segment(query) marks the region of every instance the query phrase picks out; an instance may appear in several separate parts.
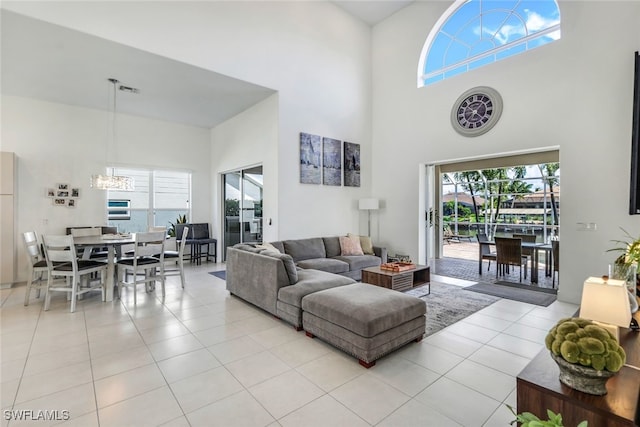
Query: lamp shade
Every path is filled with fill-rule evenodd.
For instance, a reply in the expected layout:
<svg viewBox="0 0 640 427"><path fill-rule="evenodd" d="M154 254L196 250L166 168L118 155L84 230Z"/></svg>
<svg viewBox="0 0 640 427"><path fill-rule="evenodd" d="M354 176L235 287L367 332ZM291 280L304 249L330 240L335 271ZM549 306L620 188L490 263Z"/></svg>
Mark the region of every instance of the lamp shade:
<svg viewBox="0 0 640 427"><path fill-rule="evenodd" d="M379 199L373 198L369 198L365 199L360 199L359 202L359 210L378 210L379 208Z"/></svg>
<svg viewBox="0 0 640 427"><path fill-rule="evenodd" d="M628 328L631 320L631 313L625 281L609 279L605 282L602 278L590 277L584 282L580 311L580 317L617 326Z"/></svg>

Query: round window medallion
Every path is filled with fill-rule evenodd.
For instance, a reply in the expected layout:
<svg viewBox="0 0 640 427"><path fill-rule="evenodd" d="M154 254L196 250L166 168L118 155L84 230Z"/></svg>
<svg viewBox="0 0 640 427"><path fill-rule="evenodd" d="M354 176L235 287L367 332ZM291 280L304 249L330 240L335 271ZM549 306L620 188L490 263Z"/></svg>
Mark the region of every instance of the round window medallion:
<svg viewBox="0 0 640 427"><path fill-rule="evenodd" d="M483 134L490 130L498 121L502 112L502 99L499 93L495 90L489 87L476 87L465 92L458 98L453 106L451 113L451 121L454 128L457 132L465 136L478 136Z"/></svg>

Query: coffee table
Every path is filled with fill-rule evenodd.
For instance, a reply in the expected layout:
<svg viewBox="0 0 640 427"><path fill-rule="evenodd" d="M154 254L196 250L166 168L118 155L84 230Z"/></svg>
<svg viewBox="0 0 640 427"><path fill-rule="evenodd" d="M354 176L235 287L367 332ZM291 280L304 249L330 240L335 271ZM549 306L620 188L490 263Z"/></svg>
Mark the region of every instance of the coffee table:
<svg viewBox="0 0 640 427"><path fill-rule="evenodd" d="M381 269L379 266L366 268L362 270L362 282L399 291L404 291L421 285L428 284L428 293L430 293L430 267L423 265L416 265L415 269L397 272Z"/></svg>

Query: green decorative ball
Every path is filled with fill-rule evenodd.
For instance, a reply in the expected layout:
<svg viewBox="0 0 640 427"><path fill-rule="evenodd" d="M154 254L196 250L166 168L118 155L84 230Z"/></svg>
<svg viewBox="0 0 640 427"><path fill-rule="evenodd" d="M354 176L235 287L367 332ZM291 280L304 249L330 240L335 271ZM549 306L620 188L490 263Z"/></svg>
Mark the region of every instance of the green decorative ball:
<svg viewBox="0 0 640 427"><path fill-rule="evenodd" d="M613 335L607 330L595 324L591 320L580 318L566 318L560 320L549 332L545 339L545 346L555 355L561 357L569 363L578 364L600 370L607 370L611 372L618 372L626 361L626 354Z"/></svg>

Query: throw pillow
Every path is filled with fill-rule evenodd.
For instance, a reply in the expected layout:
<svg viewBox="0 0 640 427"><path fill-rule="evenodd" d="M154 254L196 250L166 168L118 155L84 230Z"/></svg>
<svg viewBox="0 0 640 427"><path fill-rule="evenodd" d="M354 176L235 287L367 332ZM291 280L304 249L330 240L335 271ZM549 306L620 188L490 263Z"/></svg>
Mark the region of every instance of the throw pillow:
<svg viewBox="0 0 640 427"><path fill-rule="evenodd" d="M360 243L362 250L364 254L373 255L375 255L371 238L368 236L358 236L348 233L348 237L354 238L355 237L359 238Z"/></svg>
<svg viewBox="0 0 640 427"><path fill-rule="evenodd" d="M260 249L267 250L280 253L280 252L275 246L270 243L266 242L265 242L261 244L256 244L255 247Z"/></svg>
<svg viewBox="0 0 640 427"><path fill-rule="evenodd" d="M356 236L348 237L350 236L340 236L339 238L341 249L341 256L349 256L364 255L362 248L360 244L360 239Z"/></svg>

